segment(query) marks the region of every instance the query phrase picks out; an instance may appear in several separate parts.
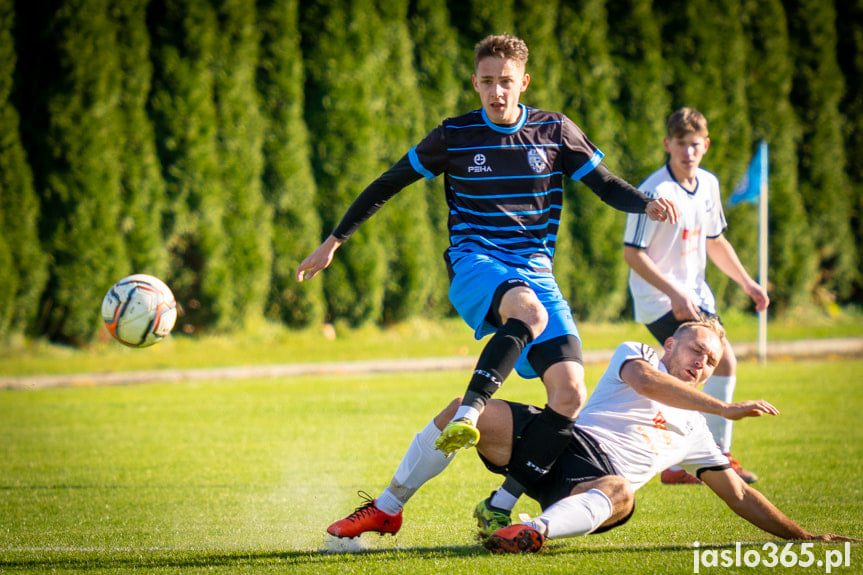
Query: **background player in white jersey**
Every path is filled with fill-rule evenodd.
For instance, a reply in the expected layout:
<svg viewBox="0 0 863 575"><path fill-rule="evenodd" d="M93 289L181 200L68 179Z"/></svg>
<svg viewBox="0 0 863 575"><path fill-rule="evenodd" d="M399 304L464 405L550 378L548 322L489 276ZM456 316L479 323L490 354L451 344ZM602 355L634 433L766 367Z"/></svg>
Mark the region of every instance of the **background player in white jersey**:
<svg viewBox="0 0 863 575"><path fill-rule="evenodd" d="M527 484L539 479L565 447L572 422L586 398L580 338L568 304L564 299L551 270L562 206L564 176L582 181L607 204L624 211L645 214L651 219L674 222L677 215L673 201L650 198L611 173L601 162L603 155L573 122L563 114L530 108L519 102L531 79L525 70L529 51L524 41L508 35L485 37L476 47L473 86L480 97L482 108L444 121L358 196L331 235L297 267L298 282L312 277L329 265L337 249L361 224L404 187L420 179L444 174L450 244L445 256L451 278L450 301L479 338L493 334L479 357L461 406L435 444L446 455L474 444L480 436L475 424L485 404L514 368L525 378L540 377L547 389L548 405L526 433L524 441L516 451L503 487L477 506L477 514L508 514ZM335 533L342 536L392 520L385 512L399 508L397 499L389 492L365 513L363 526L352 525L352 531Z"/></svg>
<svg viewBox="0 0 863 575"><path fill-rule="evenodd" d="M733 419L779 414L775 407L763 400L729 404L697 390L719 363L724 343L724 330L715 318L684 324L665 343L663 360L646 344L628 342L620 345L575 424L569 449L560 457L539 489L527 493L541 503L544 512L534 519L500 529L483 541L492 552L537 552L547 539L577 536L604 531L625 523L634 512L634 492L669 464L680 463L696 473L733 511L754 525L784 539L838 541L857 540L832 534L816 535L798 525L730 469L729 459L718 450L701 412L705 412ZM493 400L480 421L483 436L477 448L490 470L499 472L506 463L520 428L534 416L531 406Z"/></svg>
<svg viewBox="0 0 863 575"><path fill-rule="evenodd" d="M683 107L669 116L664 146L669 156L668 163L648 177L638 188L652 197L672 199L679 206L680 218L675 223L655 223L637 215L628 215L624 238L624 258L630 267L629 286L633 298L635 321L645 324L661 345L682 322L699 318L703 314L716 315L715 297L705 280L707 257L731 279L740 285L754 302L758 312L766 309L770 300L765 290L751 278L741 263L733 247L723 234L727 226L722 206L719 183L714 175L699 166L710 145L706 118L696 110ZM736 358L732 347L726 344L721 363L704 387L704 392L727 402L732 401L736 380ZM707 413L708 424L723 453L730 456L733 422ZM663 483L698 483L697 479L680 468L671 468L661 475ZM751 484L758 478L755 474L742 468L734 458L730 458L735 471Z"/></svg>

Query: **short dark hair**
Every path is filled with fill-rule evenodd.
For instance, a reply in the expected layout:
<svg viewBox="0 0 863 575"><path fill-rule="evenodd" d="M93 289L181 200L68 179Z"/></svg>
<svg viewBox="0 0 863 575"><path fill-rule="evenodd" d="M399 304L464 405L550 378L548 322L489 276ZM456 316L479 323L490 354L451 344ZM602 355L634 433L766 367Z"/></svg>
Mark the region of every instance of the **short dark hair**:
<svg viewBox="0 0 863 575"><path fill-rule="evenodd" d="M705 138L709 135L706 118L698 111L692 108L684 107L672 113L667 122L667 136L672 138L683 137L690 133L694 133Z"/></svg>
<svg viewBox="0 0 863 575"><path fill-rule="evenodd" d="M519 38L508 34L500 35L489 35L478 43L475 48L475 70L482 58L491 57L498 57L511 59L524 66L528 62L529 51L525 42Z"/></svg>

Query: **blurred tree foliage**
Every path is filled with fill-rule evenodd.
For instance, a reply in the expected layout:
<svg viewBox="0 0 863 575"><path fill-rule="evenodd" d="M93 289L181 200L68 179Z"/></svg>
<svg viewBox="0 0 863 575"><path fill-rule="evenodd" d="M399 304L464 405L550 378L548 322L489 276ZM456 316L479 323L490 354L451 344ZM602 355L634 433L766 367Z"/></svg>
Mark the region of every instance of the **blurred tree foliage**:
<svg viewBox="0 0 863 575"><path fill-rule="evenodd" d="M0 0L0 278L0 339L25 335L84 345L99 333L101 297L115 280L135 271L164 277L184 309L177 328L189 333L238 329L266 318L300 328L338 319L355 325L450 314L447 274L440 255L447 245L443 179L421 180L399 194L345 244L330 268L319 279L297 284L295 267L333 229L353 198L445 118L480 106L470 82L474 44L488 33L515 33L531 46L531 85L523 97L525 104L566 112L604 153L612 171L636 185L666 160L662 146L665 118L678 106L698 107L709 119L712 145L703 166L719 176L726 198L744 172L759 139L770 144L770 281L774 309L780 313L813 303L860 303L863 190L861 161L861 0L827 3L816 0L551 0L545 3L411 0L42 0ZM555 265L561 286L578 319L626 318L628 296L621 241L624 215L606 206L582 184L568 181ZM753 276L757 271L757 209L745 204L728 210L729 236ZM742 290L711 268L709 276L725 309L751 307Z"/></svg>

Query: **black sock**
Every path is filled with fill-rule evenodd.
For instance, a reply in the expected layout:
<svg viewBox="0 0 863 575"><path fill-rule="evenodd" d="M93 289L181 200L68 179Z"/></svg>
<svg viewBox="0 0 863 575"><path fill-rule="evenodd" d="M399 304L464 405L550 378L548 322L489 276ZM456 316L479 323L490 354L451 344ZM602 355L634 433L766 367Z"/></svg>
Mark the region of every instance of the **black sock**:
<svg viewBox="0 0 863 575"><path fill-rule="evenodd" d="M524 491L524 487L533 485L544 476L557 459L565 450L572 436L573 419L557 413L547 406L524 431L521 437L516 440L508 467L508 475L502 488L516 496L520 496Z"/></svg>
<svg viewBox="0 0 863 575"><path fill-rule="evenodd" d="M527 344L533 340L532 333L528 325L517 319L511 318L495 333L486 345L481 353L461 405L468 405L481 410L514 368L519 356Z"/></svg>

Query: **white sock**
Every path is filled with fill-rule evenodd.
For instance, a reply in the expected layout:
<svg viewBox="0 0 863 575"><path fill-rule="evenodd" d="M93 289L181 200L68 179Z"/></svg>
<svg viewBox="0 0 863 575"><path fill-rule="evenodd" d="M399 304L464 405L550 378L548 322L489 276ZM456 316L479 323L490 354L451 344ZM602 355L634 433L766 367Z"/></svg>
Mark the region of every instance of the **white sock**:
<svg viewBox="0 0 863 575"><path fill-rule="evenodd" d="M375 507L387 514L392 515L397 515L402 508L404 504L396 498L387 487L375 501Z"/></svg>
<svg viewBox="0 0 863 575"><path fill-rule="evenodd" d="M732 432L733 422L717 415L709 414L704 414L711 432L716 442L720 447L722 452L729 453L732 440ZM729 403L733 402L733 396L736 385L736 376L718 376L714 375L708 379L703 388L704 392L713 397Z"/></svg>
<svg viewBox="0 0 863 575"><path fill-rule="evenodd" d="M397 514L418 489L425 483L443 471L453 458L448 458L440 451L434 447L435 441L441 433L432 420L423 430L416 434L399 464L390 484L376 500L376 506L382 511L389 514Z"/></svg>
<svg viewBox="0 0 863 575"><path fill-rule="evenodd" d="M518 498L501 487L493 494L489 503L496 508L507 511L511 511L518 500Z"/></svg>
<svg viewBox="0 0 863 575"><path fill-rule="evenodd" d="M471 406L465 405L460 405L455 415L452 419L452 421L460 419L465 418L471 421L474 426L476 426L480 412L475 408Z"/></svg>
<svg viewBox="0 0 863 575"><path fill-rule="evenodd" d="M541 515L534 519L534 523L543 522L546 526L545 537L554 538L578 536L587 534L595 530L612 515L613 507L611 500L601 491L597 489L592 489L587 492L569 496L548 507Z"/></svg>

